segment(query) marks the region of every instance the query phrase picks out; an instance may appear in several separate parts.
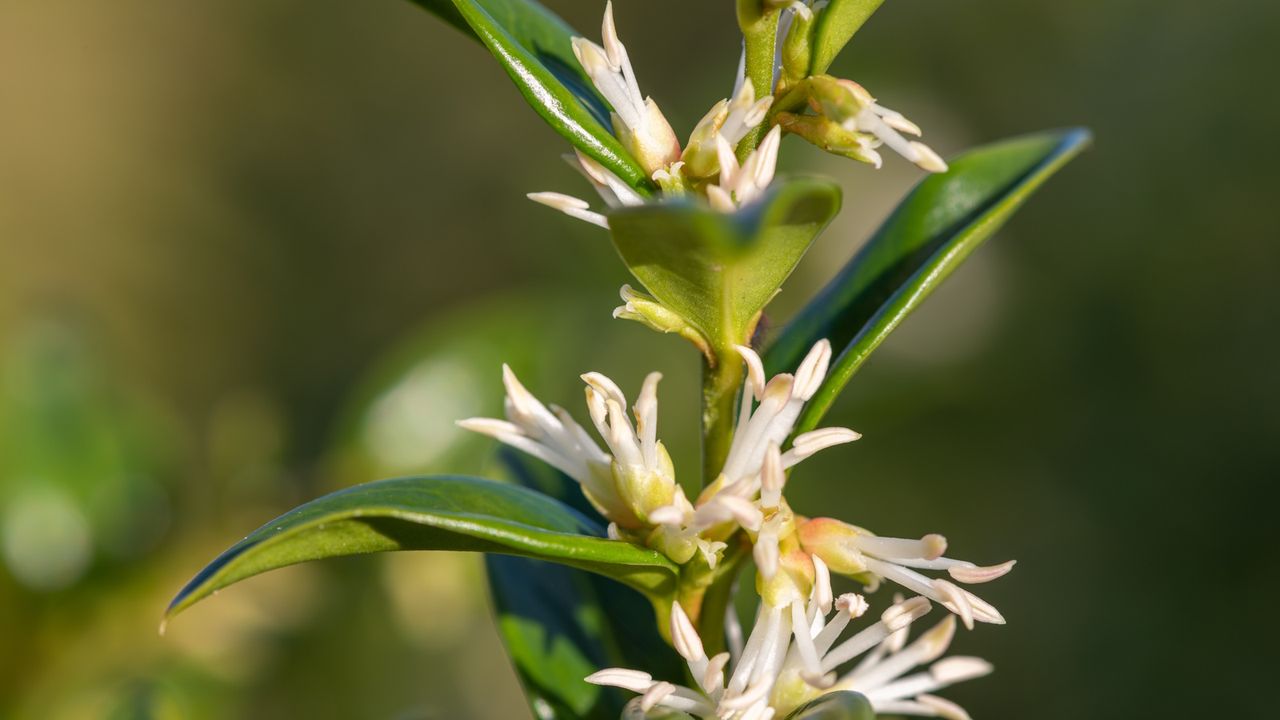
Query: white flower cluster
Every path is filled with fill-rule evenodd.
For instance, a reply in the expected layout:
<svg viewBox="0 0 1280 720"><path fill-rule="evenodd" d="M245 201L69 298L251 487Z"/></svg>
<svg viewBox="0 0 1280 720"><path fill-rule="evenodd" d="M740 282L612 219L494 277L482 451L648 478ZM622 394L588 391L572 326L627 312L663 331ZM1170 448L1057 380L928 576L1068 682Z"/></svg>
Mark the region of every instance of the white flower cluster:
<svg viewBox="0 0 1280 720"><path fill-rule="evenodd" d="M948 542L936 533L917 539L884 538L832 518L808 518L794 514L784 497L787 470L822 449L857 440L859 434L846 428L826 428L798 435L785 453L781 449L807 402L823 383L831 358L831 346L824 339L813 347L794 374L779 374L766 381L762 360L748 347L737 347L748 371L738 419L723 469L693 503L676 481L675 467L657 435L657 372L648 375L629 417L625 396L614 382L597 372L583 375L589 415L607 451L562 408L544 406L504 367L507 419L465 419L459 425L491 436L553 465L580 483L584 494L610 523L609 536L658 549L680 565L699 561L714 570L730 538L742 531L752 544L762 605L757 622L728 682L718 679L729 658L704 658L682 608L673 610L674 637L700 684L700 690L680 689L631 671L606 671L592 679L644 692L647 703L718 718L763 718L833 688L855 688L887 711L962 718L964 713L927 693L957 680L987 672L974 661L934 665L928 678L898 678L907 669L935 659L950 637L954 617L904 649L905 625L938 602L971 628L975 622L1003 624L1004 619L994 607L959 585L989 582L1009 572L1014 562L985 567L943 556ZM843 596L834 606L838 611L832 620L831 573L854 577L874 590L883 579L894 582L917 596L888 610L879 623L839 645L833 645L846 624L866 607L860 596ZM878 645L861 664L845 675L832 675L840 666ZM931 577L922 571L944 572L946 577Z"/></svg>
<svg viewBox="0 0 1280 720"><path fill-rule="evenodd" d="M656 102L641 92L630 58L617 33L611 1L605 7L601 45L584 38L574 38L571 46L581 67L612 111L613 133L665 194L676 195L692 192L700 194L718 211L731 212L759 197L774 178L784 124L774 124L757 146L740 161L736 151L740 142L764 122L774 104L774 95L757 98L752 83L745 81L742 62L732 97L718 101L695 126L684 148ZM888 146L928 172L945 172L947 164L922 142L905 140L900 133L919 135L921 130L899 113L882 107L856 83L843 81L838 102L810 102L826 122L836 122L847 139L844 154L881 166L878 146ZM602 165L578 151L565 159L583 173L609 209L642 204L644 198ZM530 192L528 198L600 227L608 228L608 219L583 199L556 192ZM779 54L795 15L813 21L811 4L792 2L784 11L779 27ZM799 126L784 126L808 137Z"/></svg>
<svg viewBox="0 0 1280 720"><path fill-rule="evenodd" d="M955 656L942 658L955 634L955 618L951 615L908 644L911 625L932 609L929 600L919 597L904 601L900 596L876 621L841 641L843 632L869 609L862 595L848 594L832 599L829 579L816 584L808 601L783 608L762 605L746 645L735 652L723 652L709 658L692 623L678 603L672 607L671 631L675 647L686 662L697 687L679 686L635 670L616 668L601 670L588 677L587 682L623 688L641 694L635 702L643 714L662 707L709 720L771 720L827 692L847 690L863 693L877 713L943 717L952 720L967 720L968 714L957 705L931 693L947 686L991 673L992 666L980 658Z"/></svg>

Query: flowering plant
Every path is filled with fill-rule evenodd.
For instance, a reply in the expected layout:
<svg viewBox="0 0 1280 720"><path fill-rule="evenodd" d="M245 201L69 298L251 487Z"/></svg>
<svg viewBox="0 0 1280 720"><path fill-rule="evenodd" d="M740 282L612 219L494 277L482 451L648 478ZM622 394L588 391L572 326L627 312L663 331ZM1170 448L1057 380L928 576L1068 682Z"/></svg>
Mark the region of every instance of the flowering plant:
<svg viewBox="0 0 1280 720"><path fill-rule="evenodd" d="M568 159L600 197L599 205L557 192L534 192L529 198L606 230L643 291L624 285L614 316L689 340L703 365L702 468L678 473L658 434L658 373L649 374L630 408L625 391L602 373L583 374L589 431L568 410L541 402L504 366L505 418L471 418L458 423L523 453L506 455L516 484L455 476L399 478L352 487L306 504L265 525L212 561L172 601L170 615L239 580L277 567L328 557L389 550L465 550L492 553L487 565L498 614L524 621L502 624L503 635L538 718L852 718L884 713L965 718L966 712L934 692L991 671L985 660L945 654L957 625L1004 624L1001 612L963 586L991 582L1012 570L1012 561L987 566L948 557L942 535L890 539L838 519L798 515L786 501L786 487L794 467L820 451L860 439L854 430L818 425L850 378L887 335L1045 180L1088 143L1084 130L1049 132L990 145L946 161L917 139L922 130L855 82L826 74L832 60L880 4L880 0L736 0L743 50L734 90L715 102L682 143L654 99L644 95L607 3L599 43L589 40L533 0L418 0L424 7L478 38L502 64L532 107L573 146ZM825 151L880 167L885 147L929 173L836 278L773 338L762 338L761 321L767 305L841 204L839 187L823 179L774 177L778 153L786 135L798 136ZM731 603L739 578L753 582L759 603L747 630ZM892 601L832 590L833 574L854 579L868 596L886 582L894 588ZM912 640L914 625L938 604L944 617ZM571 658L539 641L555 635L571 638Z"/></svg>

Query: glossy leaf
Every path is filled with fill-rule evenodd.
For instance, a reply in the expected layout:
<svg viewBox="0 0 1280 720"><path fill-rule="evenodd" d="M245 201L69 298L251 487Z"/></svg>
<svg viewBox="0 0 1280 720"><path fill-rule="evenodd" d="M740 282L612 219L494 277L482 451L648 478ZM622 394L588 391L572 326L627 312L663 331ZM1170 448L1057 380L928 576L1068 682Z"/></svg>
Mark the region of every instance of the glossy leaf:
<svg viewBox="0 0 1280 720"><path fill-rule="evenodd" d="M787 720L874 720L875 713L870 703L863 695L848 691L838 691L824 695L799 708L787 716Z"/></svg>
<svg viewBox="0 0 1280 720"><path fill-rule="evenodd" d="M454 476L400 478L370 483L339 491L307 503L265 525L219 556L183 588L168 607L169 617L225 586L265 571L310 560L394 550L443 550L493 552L541 558L606 575L639 589L659 595L668 595L675 580L675 567L661 554L623 542L604 539L601 528L564 504L530 490L482 479Z"/></svg>
<svg viewBox="0 0 1280 720"><path fill-rule="evenodd" d="M1091 135L1081 128L1020 137L973 150L952 160L949 172L928 177L917 186L845 268L801 311L767 352L765 360L771 372L793 369L813 342L825 337L840 351L823 385L804 411L795 431L802 432L814 428L854 373L891 332L979 246L1007 220L1037 188L1087 146Z"/></svg>
<svg viewBox="0 0 1280 720"><path fill-rule="evenodd" d="M595 159L629 184L647 194L651 187L647 174L610 131L609 109L582 71L572 51L571 37L582 36L548 9L533 0L453 0L450 4L439 0L417 0L420 5L458 27L465 27L486 46L507 72L527 102L552 128L579 150Z"/></svg>
<svg viewBox="0 0 1280 720"><path fill-rule="evenodd" d="M759 313L787 278L819 232L827 225L840 207L840 189L830 182L811 179L796 179L777 183L765 197L733 214L719 213L700 203L685 201L618 209L609 215L612 238L624 262L650 293L700 331L718 351L747 342Z"/></svg>
<svg viewBox="0 0 1280 720"><path fill-rule="evenodd" d="M659 638L653 607L641 594L612 580L579 570L527 558L492 555L485 558L499 631L537 717L541 708L559 720L616 720L630 694L584 682L584 677L604 667L640 668L658 677L681 678L684 667L676 653ZM505 449L500 457L508 475L527 487L560 494L567 503L578 499L589 507L575 483L549 466Z"/></svg>
<svg viewBox="0 0 1280 720"><path fill-rule="evenodd" d="M853 36L880 6L884 0L831 0L815 21L812 43L813 54L810 66L810 74L823 74Z"/></svg>

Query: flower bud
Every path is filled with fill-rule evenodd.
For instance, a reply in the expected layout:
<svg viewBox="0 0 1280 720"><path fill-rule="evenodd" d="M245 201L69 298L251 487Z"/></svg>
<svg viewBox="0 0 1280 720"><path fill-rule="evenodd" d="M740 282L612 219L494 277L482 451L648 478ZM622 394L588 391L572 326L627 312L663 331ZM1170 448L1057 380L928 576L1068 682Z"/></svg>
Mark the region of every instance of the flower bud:
<svg viewBox="0 0 1280 720"><path fill-rule="evenodd" d="M629 126L617 113L613 114L613 125L616 134L623 145L650 175L680 160L681 150L679 140L669 123L652 98L646 98L637 123Z"/></svg>
<svg viewBox="0 0 1280 720"><path fill-rule="evenodd" d="M710 357L710 345L704 336L681 316L664 305L655 298L635 290L628 285L624 285L619 292L624 304L613 311L613 318L637 321L652 329L662 333L676 333L693 343L701 352Z"/></svg>
<svg viewBox="0 0 1280 720"><path fill-rule="evenodd" d="M811 42L816 15L808 6L793 4L794 14L782 47L781 57L782 63L782 72L779 86L784 89L792 86L808 76L812 58Z"/></svg>
<svg viewBox="0 0 1280 720"><path fill-rule="evenodd" d="M657 467L651 468L644 465L624 465L615 460L612 464L615 485L621 497L634 514L642 520L647 521L650 512L671 504L675 498L676 488L674 467L670 457L663 444L659 441L656 446L658 461Z"/></svg>
<svg viewBox="0 0 1280 720"><path fill-rule="evenodd" d="M729 101L721 100L713 106L707 114L698 122L690 136L682 156L684 163L684 173L691 178L710 178L719 172L716 137L728 116L729 110Z"/></svg>
<svg viewBox="0 0 1280 720"><path fill-rule="evenodd" d="M788 132L797 135L823 150L833 154L843 156L880 167L882 160L880 154L873 148L874 140L872 136L845 128L844 126L822 115L797 115L789 113L780 113L777 117L778 124Z"/></svg>

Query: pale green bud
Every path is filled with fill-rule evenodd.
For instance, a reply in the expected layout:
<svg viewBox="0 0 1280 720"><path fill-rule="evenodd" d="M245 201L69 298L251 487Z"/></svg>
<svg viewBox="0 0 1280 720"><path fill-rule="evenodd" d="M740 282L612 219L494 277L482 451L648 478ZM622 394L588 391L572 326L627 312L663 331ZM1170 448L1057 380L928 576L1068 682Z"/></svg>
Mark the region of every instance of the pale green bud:
<svg viewBox="0 0 1280 720"><path fill-rule="evenodd" d="M620 296L625 304L616 308L613 313L613 318L632 320L639 322L654 330L663 333L676 333L693 343L702 352L710 357L710 345L700 332L682 317L651 296L636 291L628 285L621 287Z"/></svg>

